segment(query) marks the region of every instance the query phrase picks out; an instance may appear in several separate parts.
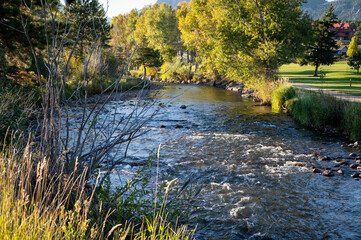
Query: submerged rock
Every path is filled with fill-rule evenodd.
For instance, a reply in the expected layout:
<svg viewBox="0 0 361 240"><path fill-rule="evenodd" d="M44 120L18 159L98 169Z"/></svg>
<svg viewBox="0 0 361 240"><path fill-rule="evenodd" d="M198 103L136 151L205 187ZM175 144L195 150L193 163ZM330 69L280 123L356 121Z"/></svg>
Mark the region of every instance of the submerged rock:
<svg viewBox="0 0 361 240"><path fill-rule="evenodd" d="M331 177L335 175L333 174L332 170L325 170L320 174L327 177Z"/></svg>
<svg viewBox="0 0 361 240"><path fill-rule="evenodd" d="M322 156L324 157L320 156L319 155L319 159L323 161L328 161L333 160L331 158L327 156Z"/></svg>
<svg viewBox="0 0 361 240"><path fill-rule="evenodd" d="M337 172L338 174L343 175L344 173L340 168Z"/></svg>
<svg viewBox="0 0 361 240"><path fill-rule="evenodd" d="M342 161L344 160L340 161L336 161L334 162L342 166L347 166L350 164L346 161Z"/></svg>
<svg viewBox="0 0 361 240"><path fill-rule="evenodd" d="M360 178L360 173L355 173L350 176L353 178Z"/></svg>
<svg viewBox="0 0 361 240"><path fill-rule="evenodd" d="M322 171L320 169L316 168L314 168L312 172L315 173L321 173Z"/></svg>
<svg viewBox="0 0 361 240"><path fill-rule="evenodd" d="M350 168L355 169L357 168L357 165L356 164L352 164L351 163Z"/></svg>
<svg viewBox="0 0 361 240"><path fill-rule="evenodd" d="M180 107L181 109L185 109L188 108L184 105L181 105Z"/></svg>

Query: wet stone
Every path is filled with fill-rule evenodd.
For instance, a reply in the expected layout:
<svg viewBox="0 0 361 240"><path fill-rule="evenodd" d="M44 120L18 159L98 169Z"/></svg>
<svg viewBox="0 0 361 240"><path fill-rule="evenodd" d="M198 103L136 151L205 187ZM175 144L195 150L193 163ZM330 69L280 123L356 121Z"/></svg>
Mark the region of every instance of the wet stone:
<svg viewBox="0 0 361 240"><path fill-rule="evenodd" d="M334 176L333 172L331 171L333 170L326 170L324 171L320 174L327 177L331 177Z"/></svg>
<svg viewBox="0 0 361 240"><path fill-rule="evenodd" d="M359 171L361 171L361 166L358 166L357 169Z"/></svg>
<svg viewBox="0 0 361 240"><path fill-rule="evenodd" d="M351 163L350 168L355 169L357 168L357 165L356 164L352 164Z"/></svg>
<svg viewBox="0 0 361 240"><path fill-rule="evenodd" d="M183 128L183 126L181 125L176 125L175 128Z"/></svg>
<svg viewBox="0 0 361 240"><path fill-rule="evenodd" d="M181 105L180 107L181 109L185 109L188 108L184 105Z"/></svg>
<svg viewBox="0 0 361 240"><path fill-rule="evenodd" d="M338 174L343 175L344 173L340 168L337 172Z"/></svg>
<svg viewBox="0 0 361 240"><path fill-rule="evenodd" d="M346 161L335 161L336 163L342 166L347 166L350 164Z"/></svg>
<svg viewBox="0 0 361 240"><path fill-rule="evenodd" d="M303 167L305 165L302 163L296 163L295 166L298 167Z"/></svg>
<svg viewBox="0 0 361 240"><path fill-rule="evenodd" d="M360 173L355 173L350 176L353 178L360 178Z"/></svg>
<svg viewBox="0 0 361 240"><path fill-rule="evenodd" d="M160 125L160 128L166 128L166 126L164 125Z"/></svg>
<svg viewBox="0 0 361 240"><path fill-rule="evenodd" d="M327 156L322 156L324 157L320 156L319 155L319 159L323 161L328 161L333 160L331 158Z"/></svg>
<svg viewBox="0 0 361 240"><path fill-rule="evenodd" d="M322 171L320 169L316 168L314 168L312 172L315 173L321 173Z"/></svg>
<svg viewBox="0 0 361 240"><path fill-rule="evenodd" d="M356 164L361 164L361 160L356 160Z"/></svg>

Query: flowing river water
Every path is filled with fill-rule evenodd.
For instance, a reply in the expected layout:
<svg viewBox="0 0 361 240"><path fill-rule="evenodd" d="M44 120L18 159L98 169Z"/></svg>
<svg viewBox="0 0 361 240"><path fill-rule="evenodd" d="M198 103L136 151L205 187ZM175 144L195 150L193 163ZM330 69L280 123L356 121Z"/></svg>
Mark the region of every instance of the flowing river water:
<svg viewBox="0 0 361 240"><path fill-rule="evenodd" d="M140 161L146 159L151 151L161 145L159 168L161 172L174 174L182 183L190 179L192 185L204 187L196 199L197 211L193 214L202 216L195 235L197 239L361 239L361 182L350 178L351 171L346 169L344 175L339 175L329 178L313 173L311 165L334 168L335 161L321 161L315 153L335 159L346 158L351 150L340 146L345 144L342 139L318 135L300 127L286 114L272 113L269 107L259 106L250 99L245 99L234 93L218 88L187 85L166 85L160 95L154 96L157 106L162 109L145 128L150 131L132 143L128 154L133 161ZM125 178L138 169L137 165L123 165L118 167ZM114 177L113 184L117 185L118 179Z"/></svg>

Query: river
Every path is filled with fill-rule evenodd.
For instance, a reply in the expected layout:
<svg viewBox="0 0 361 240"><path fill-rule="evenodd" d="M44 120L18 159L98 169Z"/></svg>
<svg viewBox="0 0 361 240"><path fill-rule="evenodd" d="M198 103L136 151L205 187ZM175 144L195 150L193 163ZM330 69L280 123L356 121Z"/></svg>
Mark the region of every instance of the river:
<svg viewBox="0 0 361 240"><path fill-rule="evenodd" d="M329 178L312 172L312 165L333 168L336 163L332 161L320 161L316 154L336 159L346 158L352 150L340 146L345 144L342 139L318 135L299 126L286 114L272 113L269 107L259 106L250 99L245 99L234 93L218 88L189 85L166 85L159 95L155 96L156 105L162 109L144 129L151 131L132 143L128 155L135 161L147 158L150 152L162 144L160 155L160 172L174 174L182 183L190 179L192 185L203 187L195 202L199 209L193 215L202 216L195 235L197 239L361 239L361 182L350 178L351 171L345 167L345 174ZM119 169L124 178L136 170L138 166L122 165ZM117 185L115 176L112 183Z"/></svg>

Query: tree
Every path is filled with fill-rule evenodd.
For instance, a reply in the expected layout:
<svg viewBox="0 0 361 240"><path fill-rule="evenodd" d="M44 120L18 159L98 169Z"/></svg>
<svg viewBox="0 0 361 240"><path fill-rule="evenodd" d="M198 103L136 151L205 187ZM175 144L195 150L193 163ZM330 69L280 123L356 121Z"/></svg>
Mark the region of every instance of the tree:
<svg viewBox="0 0 361 240"><path fill-rule="evenodd" d="M21 0L0 0L0 55L4 55L18 58L23 61L30 60L29 56L31 52L28 41L25 35L21 19L27 20L26 29L27 31L32 38L34 47L38 49L44 49L46 44L46 40L44 36L44 25L39 17L28 9ZM42 7L39 1L32 1L27 3L31 8L37 11ZM54 5L57 6L58 2L54 1Z"/></svg>
<svg viewBox="0 0 361 240"><path fill-rule="evenodd" d="M96 42L100 43L101 47L108 47L108 42L110 38L110 30L111 28L106 16L106 14L103 8L100 4L98 0L74 0L68 1L66 7L69 14L69 21L72 28L71 37L79 41L79 44L76 44L76 48L75 55L83 59L86 54L87 50L86 48L90 46L94 39L97 40ZM83 36L78 40L77 36Z"/></svg>
<svg viewBox="0 0 361 240"><path fill-rule="evenodd" d="M256 77L271 80L280 65L292 61L301 54L311 25L309 19L300 11L301 0L286 0L282 1L272 0L268 1L250 0L193 0L190 5L191 10L184 16L184 11L179 14L179 24L183 40L188 48L195 48L203 65L228 78L236 78L248 81Z"/></svg>
<svg viewBox="0 0 361 240"><path fill-rule="evenodd" d="M151 48L147 47L142 47L137 50L137 56L135 59L135 63L143 65L144 71L144 75L143 77L145 80L146 76L146 68L149 67L160 67L163 63L163 59L161 55L159 50L155 50Z"/></svg>
<svg viewBox="0 0 361 240"><path fill-rule="evenodd" d="M357 44L357 38L355 37L353 37L349 45L348 50L346 54L349 57L351 57L360 51L360 50Z"/></svg>
<svg viewBox="0 0 361 240"><path fill-rule="evenodd" d="M170 61L178 52L181 41L179 41L180 35L178 28L176 14L175 10L169 5L163 4L159 5L155 4L149 9L145 10L143 15L138 19L135 33L137 38L148 47L159 50L162 56L165 60Z"/></svg>
<svg viewBox="0 0 361 240"><path fill-rule="evenodd" d="M357 70L357 75L359 72L359 71L361 64L361 51L357 44L357 38L355 37L353 37L348 49L347 53L348 59L348 65L352 67L353 69Z"/></svg>
<svg viewBox="0 0 361 240"><path fill-rule="evenodd" d="M348 65L352 67L353 69L357 70L357 74L359 74L359 70L361 66L361 51L358 51L357 53L351 56L348 60Z"/></svg>
<svg viewBox="0 0 361 240"><path fill-rule="evenodd" d="M355 36L358 40L359 41L361 41L361 23L359 23L358 27L357 25Z"/></svg>
<svg viewBox="0 0 361 240"><path fill-rule="evenodd" d="M215 2L207 1L195 0L190 3L184 3L180 5L177 14L179 24L179 28L181 32L181 38L188 51L197 53L197 61L202 63L204 73L208 78L215 79L219 78L220 74L217 68L216 59L216 51L217 45L215 41L217 32L217 26L215 22L215 19L212 14L213 7L217 6L212 4Z"/></svg>
<svg viewBox="0 0 361 240"><path fill-rule="evenodd" d="M314 76L318 76L318 69L320 65L330 65L334 63L335 59L334 54L336 53L337 45L336 41L332 38L335 36L335 32L331 31L330 30L337 19L336 15L334 13L334 9L331 3L329 8L321 20L316 20L313 25L314 29L314 33L313 36L314 40L312 45L308 47L305 58L301 64L310 64L315 66Z"/></svg>

